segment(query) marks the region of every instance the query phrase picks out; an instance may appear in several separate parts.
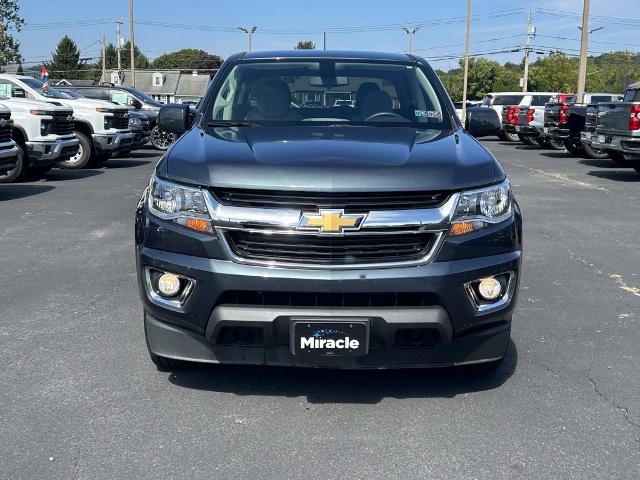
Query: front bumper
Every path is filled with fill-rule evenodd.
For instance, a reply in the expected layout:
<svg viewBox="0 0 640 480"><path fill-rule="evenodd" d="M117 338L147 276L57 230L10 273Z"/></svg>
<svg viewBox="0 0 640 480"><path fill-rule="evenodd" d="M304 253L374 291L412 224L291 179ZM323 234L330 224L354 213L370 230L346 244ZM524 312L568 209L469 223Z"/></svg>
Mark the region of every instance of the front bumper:
<svg viewBox="0 0 640 480"><path fill-rule="evenodd" d="M53 141L42 141L26 142L28 160L30 164L47 164L58 163L67 160L78 153L79 143L78 139L74 137L70 139L60 139Z"/></svg>
<svg viewBox="0 0 640 480"><path fill-rule="evenodd" d="M591 144L593 148L605 149L619 152L636 157L640 157L640 138L636 137L627 137L611 135L593 134L591 137Z"/></svg>
<svg viewBox="0 0 640 480"><path fill-rule="evenodd" d="M0 147L0 175L3 175L12 170L16 167L19 152L14 142L9 142L9 144L5 144Z"/></svg>
<svg viewBox="0 0 640 480"><path fill-rule="evenodd" d="M136 149L141 147L146 144L149 140L150 136L150 131L133 131L132 149Z"/></svg>
<svg viewBox="0 0 640 480"><path fill-rule="evenodd" d="M100 133L96 134L92 134L93 141L97 152L113 152L121 150L127 150L131 148L134 135L129 129L125 131L119 131L113 134L106 134Z"/></svg>
<svg viewBox="0 0 640 480"><path fill-rule="evenodd" d="M239 264L227 259L217 240L198 234L200 247L179 233L180 227L160 223L140 212L136 228L136 252L139 286L145 314L145 325L150 351L164 357L210 363L235 363L348 368L389 368L457 365L495 360L503 356L509 341L511 319L517 298L521 256L521 221L519 210L512 220L468 236L445 241L435 262L422 266L347 270L315 270L267 267ZM301 318L350 320L363 319L370 323L369 353L361 357L298 356L291 353L289 327L292 320ZM465 286L469 281L512 271L515 286L507 302L492 310L480 311L475 307ZM147 267L172 272L192 279L195 283L181 308L159 304L150 293L145 273ZM396 334L398 329L422 328L436 333L437 343L424 348L398 346ZM229 342L224 329L241 329L246 327L261 331L258 343ZM422 294L429 300L420 305L380 305L377 300L390 295L400 296ZM353 307L324 303L322 299L337 295L348 299L351 295L372 297L368 306ZM247 293L291 300L262 301L230 300L230 292ZM316 303L296 306L296 299L311 296L317 297Z"/></svg>

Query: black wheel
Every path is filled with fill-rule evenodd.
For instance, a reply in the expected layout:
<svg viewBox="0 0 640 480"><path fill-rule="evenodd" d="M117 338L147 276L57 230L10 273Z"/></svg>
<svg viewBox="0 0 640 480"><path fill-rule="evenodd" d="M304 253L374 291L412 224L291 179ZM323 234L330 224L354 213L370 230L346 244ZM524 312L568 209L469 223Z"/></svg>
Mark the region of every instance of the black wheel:
<svg viewBox="0 0 640 480"><path fill-rule="evenodd" d="M507 138L505 132L501 129L498 133L497 135L499 139L503 140L507 140Z"/></svg>
<svg viewBox="0 0 640 480"><path fill-rule="evenodd" d="M556 140L552 138L549 138L548 141L549 148L553 149L554 150L563 150L567 147L563 141Z"/></svg>
<svg viewBox="0 0 640 480"><path fill-rule="evenodd" d="M92 144L90 139L82 132L74 131L79 141L79 150L74 156L65 161L58 164L59 167L65 169L79 169L85 167L90 160L92 155Z"/></svg>
<svg viewBox="0 0 640 480"><path fill-rule="evenodd" d="M546 137L538 137L536 140L539 145L543 148L549 148L549 139Z"/></svg>
<svg viewBox="0 0 640 480"><path fill-rule="evenodd" d="M13 182L18 179L25 169L24 168L26 156L24 149L21 145L18 144L18 156L16 165L13 169L8 172L4 174L0 174L0 183L9 183Z"/></svg>
<svg viewBox="0 0 640 480"><path fill-rule="evenodd" d="M575 156L582 156L583 152L582 153L582 148L574 143L567 140L564 144L564 148L566 148L569 153Z"/></svg>
<svg viewBox="0 0 640 480"><path fill-rule="evenodd" d="M153 147L159 150L167 150L172 143L174 142L176 137L175 134L163 131L158 128L156 125L152 130L150 140Z"/></svg>
<svg viewBox="0 0 640 480"><path fill-rule="evenodd" d="M624 153L615 151L610 151L610 156L612 160L616 163L621 166L628 166L628 161L626 156Z"/></svg>
<svg viewBox="0 0 640 480"><path fill-rule="evenodd" d="M534 140L529 136L521 134L517 134L520 141L525 144L528 145L532 145L534 144Z"/></svg>
<svg viewBox="0 0 640 480"><path fill-rule="evenodd" d="M515 133L508 132L504 132L506 140L512 142L518 142L520 141L519 134Z"/></svg>
<svg viewBox="0 0 640 480"><path fill-rule="evenodd" d="M609 152L604 149L594 148L589 144L582 144L584 154L587 158L596 159L605 159L609 157Z"/></svg>

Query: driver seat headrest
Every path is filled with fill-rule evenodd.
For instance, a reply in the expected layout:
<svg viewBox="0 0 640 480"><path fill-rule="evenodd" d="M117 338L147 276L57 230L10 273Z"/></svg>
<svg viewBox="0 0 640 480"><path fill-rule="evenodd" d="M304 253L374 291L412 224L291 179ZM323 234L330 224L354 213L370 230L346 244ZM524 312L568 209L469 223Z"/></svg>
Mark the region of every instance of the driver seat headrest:
<svg viewBox="0 0 640 480"><path fill-rule="evenodd" d="M360 114L363 120L377 113L386 112L392 112L392 101L390 95L386 92L382 90L373 90L368 92L367 92L363 99L360 109Z"/></svg>

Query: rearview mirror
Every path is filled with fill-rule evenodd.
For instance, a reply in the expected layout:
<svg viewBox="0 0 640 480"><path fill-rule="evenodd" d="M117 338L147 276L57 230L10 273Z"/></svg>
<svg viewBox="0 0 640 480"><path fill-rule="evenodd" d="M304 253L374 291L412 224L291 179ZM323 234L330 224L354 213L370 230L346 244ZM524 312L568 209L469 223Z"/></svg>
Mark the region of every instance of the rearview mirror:
<svg viewBox="0 0 640 480"><path fill-rule="evenodd" d="M475 137L482 137L486 136L497 135L501 128L501 124L500 119L497 113L493 108L481 107L469 107L466 111L466 116L465 127L468 133L469 133Z"/></svg>
<svg viewBox="0 0 640 480"><path fill-rule="evenodd" d="M169 104L161 107L158 116L157 122L159 129L179 135L180 135L190 128L191 124L190 108L186 105L180 104Z"/></svg>
<svg viewBox="0 0 640 480"><path fill-rule="evenodd" d="M134 99L131 100L130 104L133 108L137 109L141 109L143 105L140 101L134 98Z"/></svg>

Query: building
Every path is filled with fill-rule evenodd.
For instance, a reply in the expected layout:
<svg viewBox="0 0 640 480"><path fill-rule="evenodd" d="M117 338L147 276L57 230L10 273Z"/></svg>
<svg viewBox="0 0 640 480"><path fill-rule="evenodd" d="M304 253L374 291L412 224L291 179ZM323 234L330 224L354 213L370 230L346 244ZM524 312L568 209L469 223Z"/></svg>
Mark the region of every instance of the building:
<svg viewBox="0 0 640 480"><path fill-rule="evenodd" d="M198 102L204 94L209 83L215 72L209 71L204 72L196 70L191 71L169 70L136 70L136 88L148 94L161 103L171 103ZM130 71L123 71L119 74L114 70L109 70L100 81L125 86L133 86L130 77Z"/></svg>

